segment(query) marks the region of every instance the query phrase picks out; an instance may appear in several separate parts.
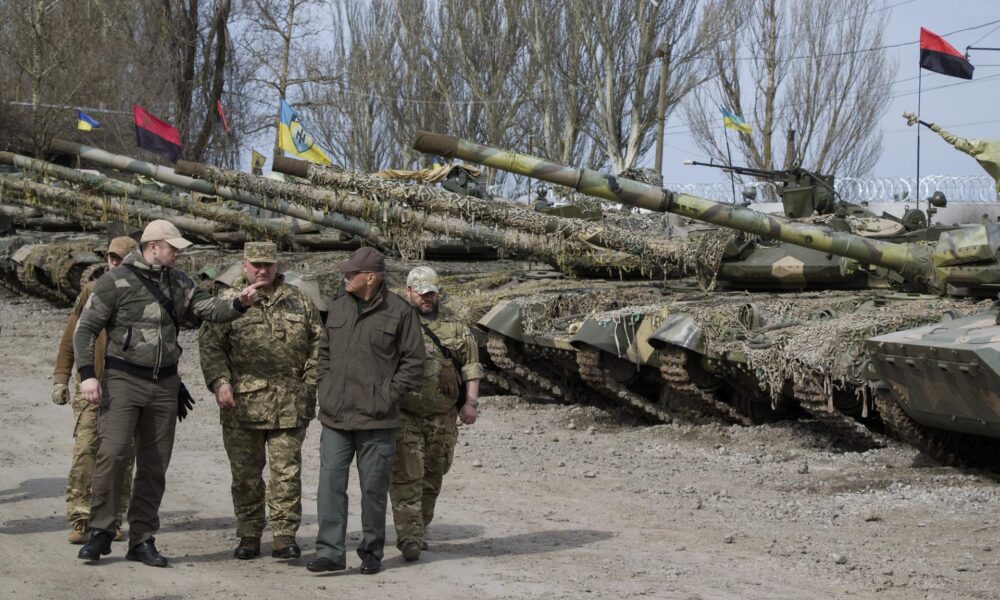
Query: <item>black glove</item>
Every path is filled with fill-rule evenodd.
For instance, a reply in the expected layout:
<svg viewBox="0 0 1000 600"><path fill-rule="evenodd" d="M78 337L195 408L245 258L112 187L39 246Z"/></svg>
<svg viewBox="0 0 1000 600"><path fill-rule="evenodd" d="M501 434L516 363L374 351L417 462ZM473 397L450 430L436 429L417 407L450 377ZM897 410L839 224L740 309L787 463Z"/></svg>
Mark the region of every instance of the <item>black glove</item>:
<svg viewBox="0 0 1000 600"><path fill-rule="evenodd" d="M180 382L177 399L178 408L177 411L177 415L178 421L182 421L187 417L189 410L192 410L195 403L194 399L189 392L184 384Z"/></svg>

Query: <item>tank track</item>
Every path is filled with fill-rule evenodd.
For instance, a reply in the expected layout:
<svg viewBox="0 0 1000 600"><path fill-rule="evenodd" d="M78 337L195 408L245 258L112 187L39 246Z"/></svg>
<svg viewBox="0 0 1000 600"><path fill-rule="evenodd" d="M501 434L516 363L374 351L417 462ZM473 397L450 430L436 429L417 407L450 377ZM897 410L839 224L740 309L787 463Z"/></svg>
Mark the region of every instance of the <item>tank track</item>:
<svg viewBox="0 0 1000 600"><path fill-rule="evenodd" d="M930 428L917 423L905 413L898 403L892 391L887 388L880 388L875 391L875 405L885 425L893 437L915 447L921 452L938 462L948 466L963 467L984 467L995 471L1000 470L1000 440L991 439Z"/></svg>
<svg viewBox="0 0 1000 600"><path fill-rule="evenodd" d="M685 408L699 414L707 414L714 417L719 417L746 426L751 426L755 424L751 418L742 414L732 406L718 399L714 393L703 389L691 381L686 366L688 356L685 351L681 349L665 348L658 351L660 362L660 374L665 383L673 394L673 398L680 401Z"/></svg>
<svg viewBox="0 0 1000 600"><path fill-rule="evenodd" d="M17 277L20 284L27 293L41 297L52 301L59 302L63 301L62 296L55 291L41 284L37 279L34 272L34 267L27 265L19 265L17 268Z"/></svg>
<svg viewBox="0 0 1000 600"><path fill-rule="evenodd" d="M487 351L491 360L503 375L490 382L516 395L527 396L538 395L536 390L540 390L551 399L558 399L563 397L562 389L543 375L527 367L522 361L518 362L511 357L509 348L504 337L497 333L492 331L488 334Z"/></svg>
<svg viewBox="0 0 1000 600"><path fill-rule="evenodd" d="M795 390L795 398L799 400L798 407L809 414L809 418L817 422L826 436L832 439L842 440L845 444L858 451L885 447L884 439L850 416L835 409L827 393L813 388L808 389L801 387Z"/></svg>
<svg viewBox="0 0 1000 600"><path fill-rule="evenodd" d="M98 278L106 269L106 265L103 263L96 263L89 266L82 272L78 283L81 290L88 283L93 280Z"/></svg>
<svg viewBox="0 0 1000 600"><path fill-rule="evenodd" d="M64 301L68 303L73 303L75 294L74 291L78 286L74 286L70 278L73 268L76 263L75 259L70 258L63 261L59 266L57 275L58 287L57 293L61 296Z"/></svg>
<svg viewBox="0 0 1000 600"><path fill-rule="evenodd" d="M673 419L673 415L641 395L631 391L625 386L617 382L605 369L600 366L600 351L592 348L577 349L576 359L579 369L579 373L584 381L603 396L637 410L649 417L663 423L670 423Z"/></svg>

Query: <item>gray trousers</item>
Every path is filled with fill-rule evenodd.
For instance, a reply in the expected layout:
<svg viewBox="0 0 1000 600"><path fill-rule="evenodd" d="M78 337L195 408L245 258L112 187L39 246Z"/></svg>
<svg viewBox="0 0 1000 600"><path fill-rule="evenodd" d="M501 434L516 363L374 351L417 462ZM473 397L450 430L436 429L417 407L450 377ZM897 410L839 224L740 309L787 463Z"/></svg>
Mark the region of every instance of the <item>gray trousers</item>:
<svg viewBox="0 0 1000 600"><path fill-rule="evenodd" d="M348 515L348 497L347 492L350 464L356 454L361 494L363 539L357 550L360 558L370 553L382 559L385 540L387 500L397 429L353 430L338 430L323 426L320 448L321 460L317 507L319 525L316 543L317 556L328 558L336 564L346 566L346 535Z"/></svg>
<svg viewBox="0 0 1000 600"><path fill-rule="evenodd" d="M97 453L92 490L90 527L112 531L123 507L119 507L123 473L129 464L133 437L135 441L135 477L128 509L129 543L130 549L149 539L159 528L158 510L165 488L165 476L171 456L177 418L177 396L180 380L177 375L156 381L149 380L118 370L106 369L103 375L99 422L100 445Z"/></svg>

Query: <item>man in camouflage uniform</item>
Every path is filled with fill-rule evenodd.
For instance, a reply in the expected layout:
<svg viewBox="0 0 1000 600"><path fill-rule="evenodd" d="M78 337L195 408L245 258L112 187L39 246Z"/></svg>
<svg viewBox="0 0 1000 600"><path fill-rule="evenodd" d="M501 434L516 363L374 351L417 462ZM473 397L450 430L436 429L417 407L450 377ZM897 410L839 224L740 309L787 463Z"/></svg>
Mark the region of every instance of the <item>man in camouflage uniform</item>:
<svg viewBox="0 0 1000 600"><path fill-rule="evenodd" d="M965 138L953 135L936 124L920 120L917 114L910 112L904 112L903 116L907 121L908 127L920 123L939 135L948 143L958 150L975 158L980 165L995 181L995 189L1000 194L1000 140L977 139Z"/></svg>
<svg viewBox="0 0 1000 600"><path fill-rule="evenodd" d="M438 276L432 268L422 266L412 269L407 278L406 300L418 310L427 357L421 389L406 396L401 403L402 423L391 477L390 494L397 537L397 545L406 561L416 561L427 547L425 533L434 516L434 509L444 476L451 466L458 437L456 417L469 426L477 420L479 380L484 374L475 340L466 324L439 310L439 293ZM457 407L462 381L465 385L463 404Z"/></svg>
<svg viewBox="0 0 1000 600"><path fill-rule="evenodd" d="M178 365L182 350L178 343L178 322L194 317L213 322L233 321L258 301L257 283L246 287L234 300L221 299L196 286L186 274L172 267L189 244L173 224L165 220L154 220L145 227L138 249L124 258L121 266L100 276L78 322L73 340L82 396L93 405L99 404L100 441L93 480L89 539L77 554L80 559L93 562L110 553L116 515L120 513L120 484L134 441L136 472L128 509L129 549L125 559L157 567L166 567L169 561L156 550L154 535L159 528L159 508L163 496L182 396ZM108 333L102 377L98 381L95 369L95 342L102 329Z"/></svg>
<svg viewBox="0 0 1000 600"><path fill-rule="evenodd" d="M66 490L67 518L72 527L68 537L70 544L82 544L86 541L89 524L92 480L99 441L97 426L98 410L81 396L78 381L72 404L75 425L73 435L75 441ZM85 284L77 298L69 317L60 341L53 376L52 401L58 405L65 405L70 401L69 383L74 361L73 335L82 310L94 290L95 280ZM133 239L123 236L112 239L105 255L107 271L118 267L122 259L138 246ZM121 485L120 510L116 516L114 541L122 541L124 537L121 531L122 517L130 493L134 452L131 452L128 466L123 472ZM106 334L101 331L96 342L95 371L99 378L102 371Z"/></svg>
<svg viewBox="0 0 1000 600"><path fill-rule="evenodd" d="M234 287L221 293L221 298L235 298L240 288L252 283L262 282L260 302L248 311L245 317L231 323L205 324L198 335L203 374L219 405L224 442L232 472L232 495L240 541L234 552L234 558L246 560L260 555L260 540L265 524L265 486L262 476L266 453L270 468L270 478L266 493L273 538L272 557L285 559L298 558L301 553L295 538L301 519L301 448L310 421L315 417L316 397L316 361L322 330L316 306L301 290L285 282L278 270L276 245L268 242L254 242L245 244L243 276L234 283Z"/></svg>

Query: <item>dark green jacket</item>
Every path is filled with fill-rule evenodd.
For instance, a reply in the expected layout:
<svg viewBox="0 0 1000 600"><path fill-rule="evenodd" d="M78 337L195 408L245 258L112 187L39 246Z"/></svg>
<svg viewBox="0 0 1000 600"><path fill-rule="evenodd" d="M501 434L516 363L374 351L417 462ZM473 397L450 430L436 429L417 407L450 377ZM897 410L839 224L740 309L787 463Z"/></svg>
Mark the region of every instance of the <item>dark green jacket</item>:
<svg viewBox="0 0 1000 600"><path fill-rule="evenodd" d="M418 389L423 379L425 351L415 310L401 298L383 287L379 295L359 313L357 301L349 294L345 294L331 303L320 345L317 369L318 381L319 420L326 426L337 429L358 430L393 428L400 426L399 406L404 395Z"/></svg>

